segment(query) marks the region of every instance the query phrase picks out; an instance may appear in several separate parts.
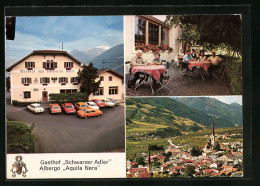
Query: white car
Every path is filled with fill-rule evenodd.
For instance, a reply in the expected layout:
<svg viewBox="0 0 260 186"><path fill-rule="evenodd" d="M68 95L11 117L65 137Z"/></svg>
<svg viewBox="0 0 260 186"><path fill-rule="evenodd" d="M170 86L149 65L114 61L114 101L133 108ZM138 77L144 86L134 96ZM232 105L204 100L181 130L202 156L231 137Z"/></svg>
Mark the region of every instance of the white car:
<svg viewBox="0 0 260 186"><path fill-rule="evenodd" d="M114 103L109 99L103 99L101 100L104 104L105 103L106 106L109 107L115 107L115 103Z"/></svg>
<svg viewBox="0 0 260 186"><path fill-rule="evenodd" d="M28 110L29 110L35 113L40 113L44 112L44 108L42 107L41 106L41 105L37 103L32 103L34 104L31 104L27 106Z"/></svg>
<svg viewBox="0 0 260 186"><path fill-rule="evenodd" d="M95 109L99 110L99 107L95 104L97 103L91 102L85 102L88 106L95 110L97 110Z"/></svg>

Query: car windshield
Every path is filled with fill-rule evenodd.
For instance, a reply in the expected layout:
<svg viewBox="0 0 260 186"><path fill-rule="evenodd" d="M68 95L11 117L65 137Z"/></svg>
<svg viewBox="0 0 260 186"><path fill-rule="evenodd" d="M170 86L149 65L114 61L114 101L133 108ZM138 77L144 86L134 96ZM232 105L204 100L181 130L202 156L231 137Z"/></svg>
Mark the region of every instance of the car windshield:
<svg viewBox="0 0 260 186"><path fill-rule="evenodd" d="M54 107L54 109L61 109L58 107Z"/></svg>
<svg viewBox="0 0 260 186"><path fill-rule="evenodd" d="M87 106L85 105L81 105L82 108L85 108Z"/></svg>
<svg viewBox="0 0 260 186"><path fill-rule="evenodd" d="M97 103L102 103L102 101L97 101Z"/></svg>
<svg viewBox="0 0 260 186"><path fill-rule="evenodd" d="M36 108L41 108L38 104L37 106L33 106Z"/></svg>
<svg viewBox="0 0 260 186"><path fill-rule="evenodd" d="M65 107L67 108L73 108L73 106L71 105L67 106Z"/></svg>
<svg viewBox="0 0 260 186"><path fill-rule="evenodd" d="M95 103L91 103L88 105L92 106L96 106L96 104Z"/></svg>

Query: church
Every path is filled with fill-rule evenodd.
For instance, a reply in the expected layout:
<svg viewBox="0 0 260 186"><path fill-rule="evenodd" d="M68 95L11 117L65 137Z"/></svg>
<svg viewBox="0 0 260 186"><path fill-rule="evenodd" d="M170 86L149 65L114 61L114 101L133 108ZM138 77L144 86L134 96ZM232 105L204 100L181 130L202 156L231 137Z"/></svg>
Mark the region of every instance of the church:
<svg viewBox="0 0 260 186"><path fill-rule="evenodd" d="M215 135L214 126L214 122L213 120L212 127L212 133L210 137L210 140L207 142L206 143L204 148L203 149L204 153L203 154L205 153L205 155L208 153L213 151L215 147L216 143L215 142Z"/></svg>

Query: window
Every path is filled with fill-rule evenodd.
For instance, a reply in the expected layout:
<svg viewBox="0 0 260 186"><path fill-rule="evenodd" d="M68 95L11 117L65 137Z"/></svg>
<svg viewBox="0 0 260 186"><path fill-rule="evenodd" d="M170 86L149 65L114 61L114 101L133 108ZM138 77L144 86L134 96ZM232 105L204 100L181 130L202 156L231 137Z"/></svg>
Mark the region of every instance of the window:
<svg viewBox="0 0 260 186"><path fill-rule="evenodd" d="M102 90L105 88L101 87L99 88L98 89L98 90L94 92L93 91L93 95L97 96L102 95L103 95L104 91Z"/></svg>
<svg viewBox="0 0 260 186"><path fill-rule="evenodd" d="M43 62L43 68L47 69L51 69L49 70L57 68L57 62L55 62L52 60L48 60L45 62Z"/></svg>
<svg viewBox="0 0 260 186"><path fill-rule="evenodd" d="M159 44L159 26L156 25L149 22L149 27L148 25L149 29L149 39L148 43L154 45Z"/></svg>
<svg viewBox="0 0 260 186"><path fill-rule="evenodd" d="M167 45L168 43L168 35L169 29L161 23L153 22L148 19L144 18L146 17L141 17L135 16L135 43L136 45L139 41L140 44L152 44L150 45L162 44Z"/></svg>
<svg viewBox="0 0 260 186"><path fill-rule="evenodd" d="M22 84L27 85L31 84L31 78L25 77L26 78L22 78L21 81Z"/></svg>
<svg viewBox="0 0 260 186"><path fill-rule="evenodd" d="M109 81L112 81L112 76L109 76Z"/></svg>
<svg viewBox="0 0 260 186"><path fill-rule="evenodd" d="M104 81L104 76L100 76L100 81Z"/></svg>
<svg viewBox="0 0 260 186"><path fill-rule="evenodd" d="M40 79L40 83L44 85L48 84L49 82L50 84L50 78L48 77L43 77L41 78Z"/></svg>
<svg viewBox="0 0 260 186"><path fill-rule="evenodd" d="M71 83L76 84L78 84L79 83L79 79L76 77L71 77Z"/></svg>
<svg viewBox="0 0 260 186"><path fill-rule="evenodd" d="M161 44L167 45L168 43L168 29L163 27L161 27Z"/></svg>
<svg viewBox="0 0 260 186"><path fill-rule="evenodd" d="M60 93L68 93L77 92L77 89L60 89Z"/></svg>
<svg viewBox="0 0 260 186"><path fill-rule="evenodd" d="M29 91L24 91L24 99L32 98L31 97L31 92Z"/></svg>
<svg viewBox="0 0 260 186"><path fill-rule="evenodd" d="M69 69L73 68L73 62L64 62L64 68Z"/></svg>
<svg viewBox="0 0 260 186"><path fill-rule="evenodd" d="M118 93L118 87L109 87L109 95L117 95Z"/></svg>
<svg viewBox="0 0 260 186"><path fill-rule="evenodd" d="M135 17L135 43L141 42L139 43L145 43L145 36L146 22L145 20L138 17Z"/></svg>
<svg viewBox="0 0 260 186"><path fill-rule="evenodd" d="M35 68L35 62L25 62L25 68L29 69L27 70L34 68Z"/></svg>
<svg viewBox="0 0 260 186"><path fill-rule="evenodd" d="M59 79L59 83L66 83L64 84L68 83L68 78L66 77L60 77Z"/></svg>

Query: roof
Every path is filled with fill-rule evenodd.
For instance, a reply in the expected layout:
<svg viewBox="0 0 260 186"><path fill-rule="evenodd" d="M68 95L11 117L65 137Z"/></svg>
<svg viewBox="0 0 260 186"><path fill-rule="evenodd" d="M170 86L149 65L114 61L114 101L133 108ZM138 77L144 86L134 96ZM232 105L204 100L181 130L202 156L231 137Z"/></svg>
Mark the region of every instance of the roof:
<svg viewBox="0 0 260 186"><path fill-rule="evenodd" d="M129 169L127 170L131 173L135 173L139 171L148 171L148 168L131 168L133 169Z"/></svg>
<svg viewBox="0 0 260 186"><path fill-rule="evenodd" d="M99 75L106 72L109 72L121 78L122 79L124 79L124 76L116 72L111 69L98 69L98 73Z"/></svg>
<svg viewBox="0 0 260 186"><path fill-rule="evenodd" d="M138 17L142 17L145 18L149 20L150 20L150 21L164 26L168 28L169 28L164 22L160 20L153 16L149 15L143 15Z"/></svg>
<svg viewBox="0 0 260 186"><path fill-rule="evenodd" d="M32 52L12 65L5 70L9 72L14 68L14 67L21 63L25 60L34 55L39 54L52 54L65 55L72 59L73 60L77 63L81 65L82 63L85 68L87 66L81 62L74 57L66 51L56 50L33 50L33 52Z"/></svg>

